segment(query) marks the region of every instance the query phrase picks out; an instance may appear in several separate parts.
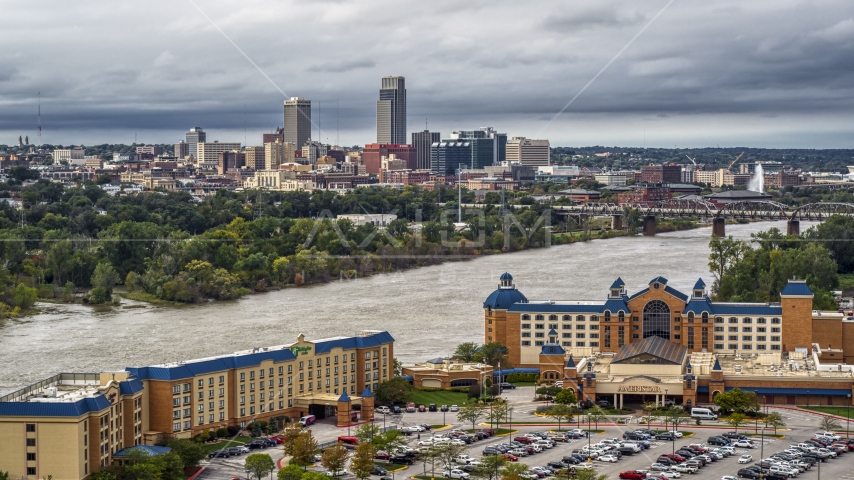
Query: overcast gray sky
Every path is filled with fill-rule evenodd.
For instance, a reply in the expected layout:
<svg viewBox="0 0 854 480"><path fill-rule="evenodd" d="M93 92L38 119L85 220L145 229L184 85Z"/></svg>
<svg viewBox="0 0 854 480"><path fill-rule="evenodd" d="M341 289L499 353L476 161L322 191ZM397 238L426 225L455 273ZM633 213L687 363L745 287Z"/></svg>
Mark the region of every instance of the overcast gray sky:
<svg viewBox="0 0 854 480"><path fill-rule="evenodd" d="M296 1L280 0L194 0L147 1L44 0L36 2L1 0L4 23L0 52L0 143L14 143L21 134L36 140L37 91L41 92L44 143L131 143L136 133L139 142L176 142L192 125L205 128L210 139L260 144L260 134L282 124L282 94L312 99L316 124L319 116L323 141L349 145L375 142L375 104L382 75L404 75L407 81L409 131L422 130L425 122L444 135L453 130L492 126L510 135L549 138L553 145L601 145L682 147L723 146L854 148L854 2L814 0L675 0L555 122L549 122L670 0L611 1L363 0ZM223 32L263 70L272 84L223 36ZM198 9L219 26L221 34Z"/></svg>

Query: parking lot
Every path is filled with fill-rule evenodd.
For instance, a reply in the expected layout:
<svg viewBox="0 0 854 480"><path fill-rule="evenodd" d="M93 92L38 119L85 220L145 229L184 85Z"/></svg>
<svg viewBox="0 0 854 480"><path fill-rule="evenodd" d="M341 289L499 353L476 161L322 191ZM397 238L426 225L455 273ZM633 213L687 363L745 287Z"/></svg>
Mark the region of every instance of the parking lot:
<svg viewBox="0 0 854 480"><path fill-rule="evenodd" d="M787 424L787 429L779 433L786 435L782 439L766 437L764 447L751 449L736 448L736 454L707 465L694 474L685 473L681 476L699 480L717 480L726 475L736 476L737 470L748 465L738 465L738 458L743 452L753 455L753 463L786 449L791 445L810 439L817 432L818 416L805 411L779 410ZM616 463L599 462L595 460L590 463L596 471L616 480L620 472L631 470L648 470L660 455L694 443L705 444L708 436L719 435L733 429L718 424L716 428L700 428L683 425L680 430L694 432L692 436L679 439L675 442L663 441L653 441L650 448L630 456L624 456ZM577 439L564 443L559 441L555 447L531 456L520 458L519 462L534 466L544 466L552 461L557 461L588 444L611 438L622 438L623 433L639 428L637 424L619 427L599 427L606 432L593 434L590 439ZM384 423L400 427L422 423L431 424L444 424L451 425L443 433L452 428L471 429L471 424L465 425L459 422L453 412L420 412L386 416ZM243 470L244 456L213 460L207 464L207 470L200 478L206 479L240 477L246 477ZM854 480L854 451L821 463L821 476L828 479ZM466 453L475 458L481 458L484 448L501 443L507 443L517 436L532 432L542 432L554 427L514 426L518 432L510 436L496 436L475 442L469 446ZM514 407L513 421L543 421L532 413L537 404L528 401L531 397L518 390L505 395ZM397 479L434 472L438 478L442 475L442 467L419 462L402 471L388 475ZM348 430L335 427L326 422L310 427L319 442L333 441L339 435L346 435ZM282 458L282 447L278 447L252 452L269 453L275 461ZM818 464L801 474L796 478L818 479ZM414 448L418 445L418 435L406 436L407 443ZM420 434L422 440L430 437L432 432L424 432ZM383 418L379 416L376 423L381 426ZM744 433L752 433L752 429L743 428ZM352 480L352 476L344 475L343 479ZM755 436L754 441L758 446L760 439Z"/></svg>

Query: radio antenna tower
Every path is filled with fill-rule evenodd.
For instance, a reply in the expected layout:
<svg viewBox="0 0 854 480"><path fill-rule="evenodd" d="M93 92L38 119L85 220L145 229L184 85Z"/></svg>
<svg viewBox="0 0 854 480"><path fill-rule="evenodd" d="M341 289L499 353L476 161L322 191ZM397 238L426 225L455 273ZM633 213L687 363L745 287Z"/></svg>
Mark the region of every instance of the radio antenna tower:
<svg viewBox="0 0 854 480"><path fill-rule="evenodd" d="M38 93L38 128L37 135L40 140L41 136L42 130L40 112L40 90Z"/></svg>

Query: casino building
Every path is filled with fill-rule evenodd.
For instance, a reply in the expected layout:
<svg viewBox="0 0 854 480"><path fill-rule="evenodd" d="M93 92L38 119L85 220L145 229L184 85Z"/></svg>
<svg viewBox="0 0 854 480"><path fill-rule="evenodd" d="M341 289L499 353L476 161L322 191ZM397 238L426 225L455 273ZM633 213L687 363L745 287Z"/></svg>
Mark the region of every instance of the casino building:
<svg viewBox="0 0 854 480"><path fill-rule="evenodd" d="M337 337L308 341L301 334L294 343L253 349L220 356L100 373L61 373L0 397L0 471L10 471L10 478L36 479L40 478L81 479L105 466L113 464L126 448L138 445L153 445L171 438L189 438L203 432L230 426L244 428L248 423L286 416L292 419L313 413L318 418L335 417L337 425L347 425L349 420L369 420L373 418L373 391L393 374L393 337L385 331L365 331L354 337Z"/></svg>
<svg viewBox="0 0 854 480"><path fill-rule="evenodd" d="M511 274L504 273L497 288L484 302L484 342L498 342L506 346L514 368L493 373L499 377L515 371L538 372L542 381L564 380L564 388L575 388L581 399L605 398L617 405L632 402L672 399L687 406L709 402L715 394L737 387L755 392L763 402L774 404L845 405L854 393L854 348L854 321L847 320L842 313L812 311L813 294L803 280L790 280L780 293L780 303L736 303L712 301L701 278L687 295L668 285L667 278L654 277L646 287L630 295L620 277L611 286L603 301L531 301L515 287Z"/></svg>

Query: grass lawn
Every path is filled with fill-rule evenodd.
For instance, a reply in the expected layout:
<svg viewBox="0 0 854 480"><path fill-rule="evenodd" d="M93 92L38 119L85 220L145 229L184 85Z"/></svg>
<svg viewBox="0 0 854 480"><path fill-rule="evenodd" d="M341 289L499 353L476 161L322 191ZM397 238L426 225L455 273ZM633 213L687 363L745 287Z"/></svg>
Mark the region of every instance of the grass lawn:
<svg viewBox="0 0 854 480"><path fill-rule="evenodd" d="M374 461L375 465L381 467L385 469L389 472L403 470L408 466L400 464L394 464L386 462Z"/></svg>
<svg viewBox="0 0 854 480"><path fill-rule="evenodd" d="M854 418L854 411L849 412L849 408L845 407L829 407L807 406L802 406L798 408L835 415L839 416L844 417Z"/></svg>
<svg viewBox="0 0 854 480"><path fill-rule="evenodd" d="M437 430L448 426L449 425L439 424L432 424L431 427L432 430Z"/></svg>
<svg viewBox="0 0 854 480"><path fill-rule="evenodd" d="M417 405L415 406L422 405L429 406L430 403L435 404L439 407L444 404L450 406L455 404L459 406L462 406L466 404L468 399L466 393L443 391L423 391L415 390L412 401ZM441 414L441 412L435 412L433 413Z"/></svg>
<svg viewBox="0 0 854 480"><path fill-rule="evenodd" d="M209 453L221 449L234 446L241 446L252 441L250 437L239 436L232 439L225 439L220 441L216 443L208 443L201 445L207 453Z"/></svg>
<svg viewBox="0 0 854 480"><path fill-rule="evenodd" d="M779 434L773 434L765 433L764 436L765 437L780 439L785 438L785 435ZM742 434L748 437L762 437L762 434L753 433L739 432Z"/></svg>

